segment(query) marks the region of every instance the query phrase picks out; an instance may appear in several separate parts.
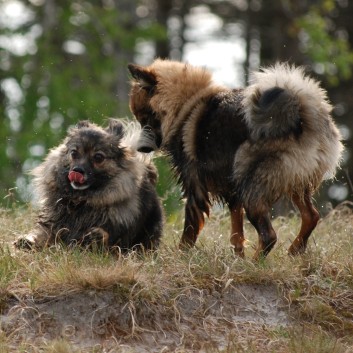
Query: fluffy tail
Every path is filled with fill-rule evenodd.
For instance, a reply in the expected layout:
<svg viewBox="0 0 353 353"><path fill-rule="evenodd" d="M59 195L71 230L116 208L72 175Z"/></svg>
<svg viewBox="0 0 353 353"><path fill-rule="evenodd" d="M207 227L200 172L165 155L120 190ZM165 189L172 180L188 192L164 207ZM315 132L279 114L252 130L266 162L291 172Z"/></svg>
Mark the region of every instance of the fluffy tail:
<svg viewBox="0 0 353 353"><path fill-rule="evenodd" d="M244 90L243 107L245 118L251 137L248 145L244 145L244 155L239 152L236 157L236 170L247 170L253 162L256 166L258 156L267 154L278 157L278 165L273 170L284 169L278 175L281 180L273 180L277 186L287 179L287 189L292 190L309 185L314 189L320 184L321 180L333 177L342 157L343 147L341 141L342 137L331 116L332 108L327 98L326 91L322 89L317 81L305 75L303 69L294 67L287 64L276 64L276 65L253 74L251 85ZM239 165L248 163L245 169Z"/></svg>
<svg viewBox="0 0 353 353"><path fill-rule="evenodd" d="M245 115L245 119L251 134L253 140L284 137L290 134L300 135L305 128L315 127L316 121L329 118L332 108L327 99L326 92L320 87L318 82L304 74L304 70L301 68L282 63L255 73L251 76L251 85L244 90L244 95L243 104Z"/></svg>

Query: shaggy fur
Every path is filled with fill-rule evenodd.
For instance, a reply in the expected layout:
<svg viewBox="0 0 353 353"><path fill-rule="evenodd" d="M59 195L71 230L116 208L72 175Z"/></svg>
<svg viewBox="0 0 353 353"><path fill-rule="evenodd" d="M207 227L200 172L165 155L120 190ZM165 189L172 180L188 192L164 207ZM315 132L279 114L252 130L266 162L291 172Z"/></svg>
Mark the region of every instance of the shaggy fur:
<svg viewBox="0 0 353 353"><path fill-rule="evenodd" d="M343 150L340 134L331 117L331 106L324 91L315 80L304 75L303 69L281 63L253 74L252 81L248 88L231 90L213 83L211 75L207 70L178 62L158 59L147 67L128 65L133 78L130 99L131 110L144 128L145 135L141 138L139 148L145 151L161 148L171 157L171 162L182 186L186 200L184 230L181 241L181 247L193 246L204 223L204 214L208 215L212 199L221 200L230 207L232 228L231 242L237 254L244 256L243 209L259 234L259 243L255 258L266 255L276 243L276 235L271 224L269 214L272 205L283 196L289 196L298 207L302 217L302 226L288 253L295 255L305 251L307 241L319 218L319 214L312 204L311 197L324 178L333 177Z"/></svg>
<svg viewBox="0 0 353 353"><path fill-rule="evenodd" d="M118 246L123 250L130 249L136 246L142 246L146 249L152 249L158 246L162 230L162 208L155 190L157 175L155 167L148 159L136 151L136 142L141 131L137 123L124 123L110 118L109 126L105 129L83 120L75 127L70 129L66 138L59 146L51 150L43 163L33 170L34 180L34 194L40 204L40 214L36 228L25 237L18 240L15 245L20 248L41 248L59 241L69 245L76 244L91 248L94 244L110 248ZM83 182L69 180L69 171L74 171L85 178Z"/></svg>

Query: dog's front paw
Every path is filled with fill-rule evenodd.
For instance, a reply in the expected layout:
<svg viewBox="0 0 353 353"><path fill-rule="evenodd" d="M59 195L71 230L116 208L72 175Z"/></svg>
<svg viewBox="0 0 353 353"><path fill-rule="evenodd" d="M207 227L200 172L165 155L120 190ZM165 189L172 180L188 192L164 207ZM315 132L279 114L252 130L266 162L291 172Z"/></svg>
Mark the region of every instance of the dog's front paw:
<svg viewBox="0 0 353 353"><path fill-rule="evenodd" d="M23 250L28 250L26 251L32 250L35 248L35 244L34 240L30 237L20 237L22 238L18 238L15 242L14 240L13 244L16 249Z"/></svg>
<svg viewBox="0 0 353 353"><path fill-rule="evenodd" d="M108 245L109 237L109 233L102 229L103 228L96 227L94 228L93 228L86 234L84 236L81 243L82 246L92 249L97 249L106 248Z"/></svg>

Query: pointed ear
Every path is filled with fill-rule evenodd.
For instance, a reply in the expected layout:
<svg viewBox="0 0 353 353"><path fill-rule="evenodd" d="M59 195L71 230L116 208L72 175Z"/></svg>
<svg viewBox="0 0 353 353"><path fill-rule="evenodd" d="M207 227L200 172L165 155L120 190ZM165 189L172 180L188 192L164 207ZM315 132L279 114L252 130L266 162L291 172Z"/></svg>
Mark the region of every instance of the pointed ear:
<svg viewBox="0 0 353 353"><path fill-rule="evenodd" d="M109 133L116 136L122 137L124 134L124 127L123 123L116 119L111 118L109 119L108 120L108 126L105 130Z"/></svg>
<svg viewBox="0 0 353 353"><path fill-rule="evenodd" d="M91 123L87 120L82 120L78 122L75 127L79 129L81 128L85 128L90 127Z"/></svg>
<svg viewBox="0 0 353 353"><path fill-rule="evenodd" d="M80 120L74 125L69 126L67 130L67 132L68 134L75 133L76 130L77 132L77 129L88 128L92 126L92 123L90 121L86 120Z"/></svg>
<svg viewBox="0 0 353 353"><path fill-rule="evenodd" d="M143 67L138 65L133 64L129 64L128 67L133 79L144 89L149 92L152 92L155 87L157 83L157 80L155 74Z"/></svg>

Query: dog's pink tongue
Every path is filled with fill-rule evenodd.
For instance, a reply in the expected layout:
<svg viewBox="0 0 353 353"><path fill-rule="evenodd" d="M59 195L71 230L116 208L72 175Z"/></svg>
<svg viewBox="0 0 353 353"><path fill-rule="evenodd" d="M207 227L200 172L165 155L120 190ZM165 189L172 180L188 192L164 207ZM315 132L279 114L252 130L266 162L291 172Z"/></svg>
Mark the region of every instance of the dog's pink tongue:
<svg viewBox="0 0 353 353"><path fill-rule="evenodd" d="M80 184L83 184L84 182L84 175L78 172L72 171L70 171L68 175L70 182L76 182Z"/></svg>

